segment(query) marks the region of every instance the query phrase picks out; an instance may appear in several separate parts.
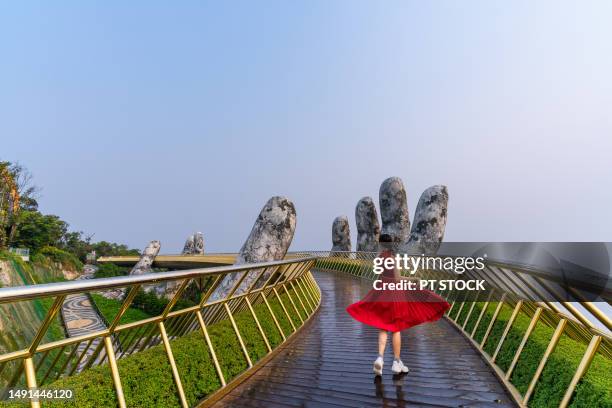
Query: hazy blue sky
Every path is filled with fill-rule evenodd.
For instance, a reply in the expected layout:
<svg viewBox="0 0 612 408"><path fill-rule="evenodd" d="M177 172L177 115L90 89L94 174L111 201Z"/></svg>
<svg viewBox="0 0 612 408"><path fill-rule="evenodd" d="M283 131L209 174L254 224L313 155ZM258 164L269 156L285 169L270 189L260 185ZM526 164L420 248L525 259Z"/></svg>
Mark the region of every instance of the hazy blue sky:
<svg viewBox="0 0 612 408"><path fill-rule="evenodd" d="M189 232L204 231L209 251L239 250L264 202L272 195L286 195L294 201L299 215L293 249L330 248L331 220L342 213L349 216L354 236L354 205L365 194L378 199L378 186L388 176L402 176L408 192L411 217L422 190L433 184L447 184L450 195L446 240L540 241L585 240L612 241L612 1L586 1L325 1L231 2L5 2L0 8L0 157L27 165L42 188L41 211L59 214L76 229L96 234L94 239L120 241L142 248L149 239L161 239L163 252L178 252Z"/></svg>

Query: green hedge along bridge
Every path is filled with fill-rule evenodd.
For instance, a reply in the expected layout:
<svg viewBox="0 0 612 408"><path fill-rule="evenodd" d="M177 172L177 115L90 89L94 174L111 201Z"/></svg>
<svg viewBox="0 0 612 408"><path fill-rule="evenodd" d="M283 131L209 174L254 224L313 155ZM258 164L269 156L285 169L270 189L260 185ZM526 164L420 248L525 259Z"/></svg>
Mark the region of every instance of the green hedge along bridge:
<svg viewBox="0 0 612 408"><path fill-rule="evenodd" d="M156 256L154 265L182 270L131 276L6 288L0 289L0 312L8 314L17 303L53 299L35 335L0 355L1 406L16 406L7 401L12 387L37 387L42 390L74 389L72 400L48 402L43 399L29 401L30 406L125 406L362 407L442 406L446 407L567 406L612 406L608 378L611 371L610 318L585 296L590 287L571 287L577 302L534 300L555 295L558 283L532 269L488 261L485 270L467 272L469 278L484 278L493 285L497 300L474 293L473 298L451 291L437 292L452 304L444 319L412 328L404 333L402 357L411 370L407 375L373 376L371 364L376 354L376 330L352 320L345 311L346 306L360 299L371 284L374 253L308 252L288 254L284 261L232 266L234 254ZM78 294L92 295L121 289L125 292L113 316L107 319L107 329L60 339L49 338L49 328L58 322L59 312L67 296ZM172 297L158 316L134 318L133 301L143 290L162 283L174 289ZM222 297L215 296L225 276L232 274L240 278ZM426 270L419 277L427 279L443 278L446 271ZM137 258L124 257L99 260L127 265L135 263ZM390 356L386 355L385 368L390 367Z"/></svg>

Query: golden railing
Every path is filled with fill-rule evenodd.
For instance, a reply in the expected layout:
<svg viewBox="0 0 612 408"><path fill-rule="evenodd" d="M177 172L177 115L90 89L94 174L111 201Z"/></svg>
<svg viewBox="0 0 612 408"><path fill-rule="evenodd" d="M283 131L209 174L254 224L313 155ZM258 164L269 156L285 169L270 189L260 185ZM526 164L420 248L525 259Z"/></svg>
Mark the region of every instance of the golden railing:
<svg viewBox="0 0 612 408"><path fill-rule="evenodd" d="M519 406L526 408L548 360L564 334L586 345L586 349L558 406L567 407L581 378L585 375L594 357L598 353L608 359L612 358L612 320L591 298L609 304L608 298L602 299L587 282L566 286L572 297L571 301L560 293L559 282L550 275L524 265L520 266L487 260L484 269L465 272L464 279L484 279L491 289L486 296L476 293L470 298L463 292L449 290L436 292L452 304L445 316L471 343L489 364ZM373 273L373 260L378 254L374 252L342 252L312 251L299 254L319 257L314 268L345 273L364 279L373 280L378 276ZM525 392L521 393L509 380L538 322L555 329L552 335ZM498 355L520 312L532 317L508 368L504 371L497 363ZM511 307L512 313L491 355L483 349L504 306ZM448 271L424 270L415 275L420 279L449 279ZM483 317L490 305L495 307L482 339L476 340L475 335L483 321ZM469 331L465 328L475 317L476 321ZM481 305L479 313L473 313L477 304Z"/></svg>
<svg viewBox="0 0 612 408"><path fill-rule="evenodd" d="M228 382L224 376L207 328L218 321L229 319L248 365L247 372L256 366L250 358L234 315L242 312L249 313L264 341L269 355L274 351L260 323L255 306L265 306L284 342L299 331L320 306L320 291L310 272L316 261L315 257L301 257L283 261L156 273L141 275L4 288L0 288L0 305L49 298L54 300L33 338L21 349L8 351L0 355L0 374L6 369L12 369L14 373L4 387L2 394L6 394L9 388L19 386L25 372L25 386L38 389L60 378L72 375L90 367L108 363L119 407L126 406L117 360L156 345L163 344L169 362L180 403L184 407L188 406L178 369L173 354L171 340L198 329L204 337L203 347L208 349L222 387L217 393L231 389L245 372ZM49 327L56 318L66 298L71 295L119 289L126 290L119 311L106 329L60 340L44 342ZM120 324L140 289L161 284L171 284L175 291L161 315L142 320ZM187 288L195 284L201 296L198 304L176 310L175 306ZM270 304L276 300L293 329L291 333L284 332ZM228 275L231 283L218 298L222 282ZM120 351L113 338L119 335L123 339ZM30 403L32 407L40 407L39 401L32 399ZM290 315L299 315L299 325L294 322Z"/></svg>

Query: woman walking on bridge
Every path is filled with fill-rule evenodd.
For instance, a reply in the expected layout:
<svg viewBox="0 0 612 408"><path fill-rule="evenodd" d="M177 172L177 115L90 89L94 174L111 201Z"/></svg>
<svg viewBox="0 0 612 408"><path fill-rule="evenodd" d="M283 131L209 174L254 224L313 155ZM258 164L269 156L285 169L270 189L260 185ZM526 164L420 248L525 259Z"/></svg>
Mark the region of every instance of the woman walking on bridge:
<svg viewBox="0 0 612 408"><path fill-rule="evenodd" d="M422 323L437 321L451 306L442 298L430 291L422 290L395 290L385 289L381 290L371 289L363 299L349 306L346 311L356 320L379 329L378 340L378 356L375 360L373 370L376 375L382 375L383 359L388 337L388 332L392 332L392 343L394 358L391 371L396 374L406 373L410 370L405 366L400 357L401 345L401 331ZM383 233L380 237L381 250L380 258L394 258L395 254L392 236ZM399 283L403 278L396 267L390 268L385 267L381 277L382 283ZM382 287L388 288L389 284Z"/></svg>

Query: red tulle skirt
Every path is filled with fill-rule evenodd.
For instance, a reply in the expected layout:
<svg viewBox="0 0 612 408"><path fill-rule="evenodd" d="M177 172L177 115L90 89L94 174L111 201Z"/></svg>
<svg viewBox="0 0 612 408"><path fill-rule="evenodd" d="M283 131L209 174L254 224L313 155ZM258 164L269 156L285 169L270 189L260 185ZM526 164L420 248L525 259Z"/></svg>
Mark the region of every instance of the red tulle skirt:
<svg viewBox="0 0 612 408"><path fill-rule="evenodd" d="M353 318L362 323L384 330L395 332L403 330L423 323L437 321L451 306L442 298L431 291L421 290L379 290L371 289L363 299L347 307L347 311ZM383 279L384 283L392 280Z"/></svg>

